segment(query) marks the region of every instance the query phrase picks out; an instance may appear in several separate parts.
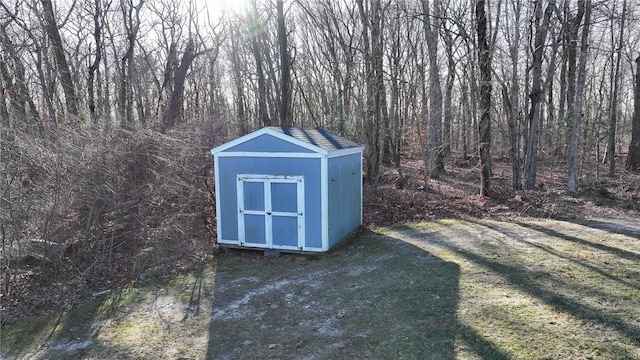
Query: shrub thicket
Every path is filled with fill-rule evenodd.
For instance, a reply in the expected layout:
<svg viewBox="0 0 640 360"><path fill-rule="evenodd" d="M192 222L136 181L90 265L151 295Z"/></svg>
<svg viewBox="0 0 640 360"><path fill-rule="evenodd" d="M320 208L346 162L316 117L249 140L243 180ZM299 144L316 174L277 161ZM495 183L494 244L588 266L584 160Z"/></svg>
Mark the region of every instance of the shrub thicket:
<svg viewBox="0 0 640 360"><path fill-rule="evenodd" d="M2 309L7 321L18 308L48 309L69 303L90 294L134 281L171 274L198 265L206 259L215 238L212 160L208 149L224 140L215 136L221 133L201 123L183 124L168 134L145 130L82 131L76 131L58 135L55 140L38 138L3 128L1 174L2 174L0 219L2 247ZM59 289L53 286L46 297L42 296L39 287L60 284Z"/></svg>

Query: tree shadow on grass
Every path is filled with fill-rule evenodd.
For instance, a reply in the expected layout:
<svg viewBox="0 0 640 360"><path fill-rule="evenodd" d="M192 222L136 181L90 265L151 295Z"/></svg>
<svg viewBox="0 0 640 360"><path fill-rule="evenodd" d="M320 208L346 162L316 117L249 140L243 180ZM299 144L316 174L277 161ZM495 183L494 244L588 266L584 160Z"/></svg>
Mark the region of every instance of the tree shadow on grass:
<svg viewBox="0 0 640 360"><path fill-rule="evenodd" d="M286 255L276 259L266 259L260 253L236 252L225 254L219 258L209 336L208 359L263 359L267 358L290 359L396 359L455 359L455 341L461 332L469 334L462 339L477 350L480 358L507 359L496 347L461 326L456 319L458 300L459 265L442 259L420 248L399 239L378 234L368 233L352 239L326 254L310 256Z"/></svg>
<svg viewBox="0 0 640 360"><path fill-rule="evenodd" d="M622 235L629 236L640 240L640 219L635 219L635 224L628 220L612 219L610 221L596 220L579 220L568 220L572 223L588 227L595 229L617 234Z"/></svg>
<svg viewBox="0 0 640 360"><path fill-rule="evenodd" d="M612 274L611 271L607 271L600 266L594 261L588 261L580 257L573 253L562 252L549 245L539 242L533 241L527 237L524 231L517 232L507 227L489 223L481 223L470 220L469 221L503 234L516 241L522 243L523 246L529 246L543 251L553 257L555 257L580 266L590 271L608 279L616 282L624 286L640 289L640 285L616 275ZM523 223L518 223L519 225L524 227Z"/></svg>
<svg viewBox="0 0 640 360"><path fill-rule="evenodd" d="M521 231L507 230L503 227L484 222L468 221L474 225L476 233L462 235L468 239L454 241L446 236L442 236L431 231L417 232L413 236L427 242L431 242L456 254L471 263L501 276L503 281L538 300L554 308L560 314L567 314L582 321L612 330L626 338L625 343L632 344L640 342L640 326L637 318L630 318L628 314L615 309L608 309L600 304L585 302L583 298L594 294L614 303L619 302L628 303L632 297L638 297L638 286L593 266L577 261L566 254L562 254L545 246L531 241L525 234L531 234L530 230L571 243L585 246L611 254L627 260L638 261L638 254L613 246L596 243L579 237L567 235L546 227L528 223L517 223ZM616 293L597 293L607 288L592 289L584 282L584 278L563 278L548 274L533 274L528 267L535 263L527 261L527 247L544 251L551 255L544 261L554 261L552 257L558 257L566 261L573 262L608 279L617 281L619 286L625 288L629 294L620 299ZM520 244L496 254L482 247L501 237L489 230L501 233L513 240L512 245ZM615 351L626 354L627 358L634 357L623 348ZM520 252L519 257L511 257L510 252ZM475 243L474 245L466 245L465 241ZM602 338L601 342L606 343L610 340ZM477 231L483 227L490 231Z"/></svg>
<svg viewBox="0 0 640 360"><path fill-rule="evenodd" d="M598 242L590 241L574 236L562 233L546 227L534 224L521 222L515 222L519 225L525 228L531 229L542 233L581 245L589 246L595 249L607 252L624 259L637 262L640 262L640 254L622 249L617 247L604 244ZM630 235L622 233L628 236ZM595 228L601 230L603 229Z"/></svg>

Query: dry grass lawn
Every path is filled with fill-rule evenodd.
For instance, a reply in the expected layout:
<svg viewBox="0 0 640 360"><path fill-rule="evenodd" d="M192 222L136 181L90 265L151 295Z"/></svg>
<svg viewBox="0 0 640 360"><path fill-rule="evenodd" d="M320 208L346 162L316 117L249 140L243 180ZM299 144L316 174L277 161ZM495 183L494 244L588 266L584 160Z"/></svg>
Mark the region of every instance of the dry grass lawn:
<svg viewBox="0 0 640 360"><path fill-rule="evenodd" d="M640 220L617 220L583 222L537 221L516 222L447 220L376 229L359 235L328 254L313 256L287 255L273 259L248 251L221 252L212 258L210 267L200 272L125 288L98 298L53 317L26 318L2 329L2 359L161 358L184 359L599 359L640 359Z"/></svg>

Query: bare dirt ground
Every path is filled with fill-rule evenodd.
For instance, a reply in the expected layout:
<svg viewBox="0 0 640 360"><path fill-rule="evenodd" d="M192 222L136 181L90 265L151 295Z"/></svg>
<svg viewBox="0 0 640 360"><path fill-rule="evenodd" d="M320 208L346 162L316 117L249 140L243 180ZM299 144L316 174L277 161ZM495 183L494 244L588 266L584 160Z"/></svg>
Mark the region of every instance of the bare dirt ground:
<svg viewBox="0 0 640 360"><path fill-rule="evenodd" d="M421 161L405 158L402 164L403 179L398 178L396 169L386 168L378 186L364 185L364 226L369 227L413 223L421 221L452 218L473 219L522 219L543 218L558 219L627 218L636 219L640 218L640 175L621 172L617 177L596 176L593 170L583 171L578 194L569 194L564 191L565 173L563 164L539 165L538 185L535 190L511 191L510 164L496 160L493 166L493 195L488 198L478 196L479 169L475 166L449 158L446 165L446 172L437 179L429 180L425 188ZM85 267L80 267L82 252L72 248L65 255L68 261L52 266L35 261L23 263L15 274L13 280L15 289L10 298L1 298L2 324L11 323L26 315L50 314L62 309L66 309L103 291L116 291L124 286L140 286L149 281L205 267L211 260L206 255L214 245L215 233L214 201L209 183L199 178L195 186L202 187L204 205L182 209L181 216L194 223L193 229L170 227L171 214L160 211L156 224L168 224L165 233L174 234L181 241L171 244L170 251L161 252L161 244L140 244L139 248L113 253L108 261L94 265L85 261ZM210 169L200 177L213 177ZM195 208L194 214L183 213ZM191 230L199 236L188 236ZM84 276L89 269L91 276ZM134 256L135 262L128 261Z"/></svg>

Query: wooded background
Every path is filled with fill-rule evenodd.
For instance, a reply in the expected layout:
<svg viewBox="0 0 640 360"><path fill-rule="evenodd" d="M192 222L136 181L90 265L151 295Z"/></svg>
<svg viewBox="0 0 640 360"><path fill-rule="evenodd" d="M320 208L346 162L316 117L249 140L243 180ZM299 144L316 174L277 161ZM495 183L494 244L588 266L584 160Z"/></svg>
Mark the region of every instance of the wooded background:
<svg viewBox="0 0 640 360"><path fill-rule="evenodd" d="M35 237L60 243L75 237L94 238L92 252L118 246L118 238L132 235L144 243L171 208L181 208L188 224L196 211L206 212L200 198L213 192L207 182L207 148L266 125L321 127L365 144L365 181L376 185L383 166L396 167L401 178L403 157L423 158L425 181L445 171L445 156L481 163L481 195L491 195L491 159L504 159L512 162L512 189L535 189L539 161L555 161L567 165L567 191L576 192L582 173L599 171L597 164L607 163L609 176L640 169L640 120L637 65L640 36L640 7L636 1L548 0L434 1L420 0L300 0L250 1L234 6L190 0L92 0L88 1L0 0L0 87L2 204L1 229L4 249L20 239ZM182 226L166 230L165 237L191 236Z"/></svg>
<svg viewBox="0 0 640 360"><path fill-rule="evenodd" d="M534 188L538 157L566 159L573 168L577 160L609 163L613 175L615 155L628 153L634 102L634 51L638 44L638 3L623 1L522 1L510 0L478 1L286 1L249 1L242 6L224 7L224 3L189 1L151 0L36 1L4 0L0 9L1 80L3 89L0 105L4 128L23 131L35 136L56 137L78 127L98 131L115 127L140 127L166 131L181 122L221 122L229 136L240 135L262 126L319 126L356 139L367 145L366 168L369 181L375 182L381 162L399 163L402 151L414 151L426 155L428 176L435 176L443 169L442 158L453 150L467 157L491 141L494 156L509 156L513 164L515 188ZM483 99L483 90L492 96ZM487 129L477 127L485 121Z"/></svg>

